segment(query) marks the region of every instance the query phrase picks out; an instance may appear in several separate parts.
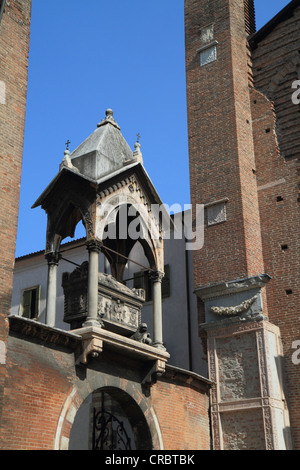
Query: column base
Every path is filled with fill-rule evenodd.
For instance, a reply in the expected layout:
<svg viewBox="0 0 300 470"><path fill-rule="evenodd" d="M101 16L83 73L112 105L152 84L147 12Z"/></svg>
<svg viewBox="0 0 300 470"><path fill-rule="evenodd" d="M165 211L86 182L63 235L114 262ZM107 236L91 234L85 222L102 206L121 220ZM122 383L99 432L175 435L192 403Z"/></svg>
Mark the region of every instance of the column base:
<svg viewBox="0 0 300 470"><path fill-rule="evenodd" d="M161 343L152 343L152 346L158 349L160 349L164 351L166 351L166 350L165 346Z"/></svg>
<svg viewBox="0 0 300 470"><path fill-rule="evenodd" d="M92 326L100 328L104 328L104 326L103 322L97 321L99 320L92 319L90 320L86 320L88 321L84 322L82 326L84 327L88 327Z"/></svg>

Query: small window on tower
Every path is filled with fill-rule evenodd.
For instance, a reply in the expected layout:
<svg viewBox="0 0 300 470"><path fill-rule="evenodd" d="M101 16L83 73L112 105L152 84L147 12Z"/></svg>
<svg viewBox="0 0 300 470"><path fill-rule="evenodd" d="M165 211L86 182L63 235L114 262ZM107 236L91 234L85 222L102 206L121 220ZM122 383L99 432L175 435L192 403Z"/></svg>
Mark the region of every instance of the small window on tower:
<svg viewBox="0 0 300 470"><path fill-rule="evenodd" d="M215 37L214 30L214 24L207 26L201 30L201 48L197 51L200 52L200 65L203 66L212 62L217 59L217 47L216 49L217 41L213 38Z"/></svg>
<svg viewBox="0 0 300 470"><path fill-rule="evenodd" d="M25 318L31 319L35 319L38 317L39 311L40 290L40 286L37 286L26 289L24 289L22 293L21 304L21 315Z"/></svg>

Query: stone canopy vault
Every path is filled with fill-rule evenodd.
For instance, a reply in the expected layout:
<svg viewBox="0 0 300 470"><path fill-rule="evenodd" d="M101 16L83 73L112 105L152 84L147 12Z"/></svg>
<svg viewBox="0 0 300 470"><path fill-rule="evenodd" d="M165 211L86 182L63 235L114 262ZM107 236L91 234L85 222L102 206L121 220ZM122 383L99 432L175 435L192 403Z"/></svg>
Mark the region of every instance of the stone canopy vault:
<svg viewBox="0 0 300 470"><path fill-rule="evenodd" d="M86 230L86 244L90 259L81 270L65 279L65 303L68 292L72 295L72 282L76 284L76 291L83 290L79 301L71 304L74 311L65 312L70 324L82 329L83 343L85 348L84 361L90 353L97 353L102 350L105 333L112 342L110 334L121 333L127 337L126 342L131 341L129 335L134 325L138 334L144 327L140 320L140 312L143 301L141 292L132 292L122 284L124 269L131 251L137 242L141 244L149 264L149 269L153 282L153 341L151 346L160 349L160 359L164 363L168 356L163 345L161 283L164 275L163 228L163 221L169 220L162 203L144 167L139 141L136 142L133 152L120 132L120 128L114 119L112 110L108 109L104 120L99 123L96 130L76 149L71 154L67 148L58 173L32 207L41 206L47 214L46 250L45 255L48 262L48 281L46 311L46 322L48 326L55 326L55 308L57 277L57 268L60 258L60 246L63 239L73 236L77 225L81 220ZM115 328L119 320L109 321L107 309L117 310L120 304L130 313L127 328ZM104 254L112 268L110 278L99 272L99 252ZM120 339L116 339L116 345L121 346ZM145 336L137 334L142 342ZM86 304L86 312L81 311Z"/></svg>

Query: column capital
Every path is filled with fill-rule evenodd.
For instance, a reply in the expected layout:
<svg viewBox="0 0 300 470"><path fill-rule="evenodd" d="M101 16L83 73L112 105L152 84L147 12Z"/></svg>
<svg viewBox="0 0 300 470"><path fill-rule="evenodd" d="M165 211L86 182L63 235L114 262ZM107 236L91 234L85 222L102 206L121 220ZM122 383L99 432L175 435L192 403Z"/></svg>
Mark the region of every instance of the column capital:
<svg viewBox="0 0 300 470"><path fill-rule="evenodd" d="M45 257L48 263L48 265L58 265L61 258L61 255L59 253L55 252L47 252L46 254L45 252Z"/></svg>
<svg viewBox="0 0 300 470"><path fill-rule="evenodd" d="M150 277L153 281L154 282L159 282L161 283L165 275L166 274L160 271L153 271L150 273Z"/></svg>
<svg viewBox="0 0 300 470"><path fill-rule="evenodd" d="M99 240L95 239L90 239L86 241L86 246L88 251L91 252L95 252L100 253L103 247L103 242Z"/></svg>

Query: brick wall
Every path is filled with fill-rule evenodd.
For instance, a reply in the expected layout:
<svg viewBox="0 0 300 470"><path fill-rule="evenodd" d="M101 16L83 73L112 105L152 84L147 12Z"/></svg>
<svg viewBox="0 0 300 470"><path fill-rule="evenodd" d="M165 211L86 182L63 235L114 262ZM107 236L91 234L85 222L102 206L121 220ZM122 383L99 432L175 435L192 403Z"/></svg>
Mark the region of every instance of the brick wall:
<svg viewBox="0 0 300 470"><path fill-rule="evenodd" d="M299 106L293 104L291 97L295 89L292 89L292 83L296 80L300 80L300 54L299 56L300 42L299 26L300 20L300 6L294 8L290 14L264 35L261 34L253 37L252 46L253 72L255 83L255 88L263 93L273 102L276 111L277 129L277 134L281 155L287 160L296 159L300 157L300 138L299 133L300 119Z"/></svg>
<svg viewBox="0 0 300 470"><path fill-rule="evenodd" d="M248 35L255 33L256 29L255 13L254 0L244 0L245 8L245 21L246 31Z"/></svg>
<svg viewBox="0 0 300 470"><path fill-rule="evenodd" d="M158 418L164 442L164 450L210 450L210 428L208 408L209 407L208 388L197 379L193 379L187 375L169 370L166 375L159 380L153 388L152 394L153 406Z"/></svg>
<svg viewBox="0 0 300 470"><path fill-rule="evenodd" d="M283 345L286 387L295 448L300 449L300 418L299 403L300 399L299 366L292 363L292 342L300 340L299 327L300 301L299 274L300 270L299 203L300 165L299 163L300 121L299 105L292 104L292 83L296 79L300 61L299 57L300 39L300 9L299 7L264 37L254 42L253 49L254 83L256 90L252 90L252 108L256 162L265 269L272 279L266 289L269 315L270 320L280 327Z"/></svg>
<svg viewBox="0 0 300 470"><path fill-rule="evenodd" d="M52 329L41 324L20 318L10 318L10 331L8 347L7 367L8 371L4 398L3 417L0 429L0 448L8 450L41 450L68 449L71 430L79 408L86 398L93 392L100 389L112 388L117 399L118 391L134 400L134 406L127 400L129 413L135 413L136 406L143 415L151 434L154 449L159 450L162 444L166 450L209 449L210 441L209 412L209 383L194 374L168 368L165 375L149 388L141 386L142 364L119 353L104 352L98 359L90 360L86 367L75 362L78 357L79 337L70 333Z"/></svg>
<svg viewBox="0 0 300 470"><path fill-rule="evenodd" d="M224 413L221 418L221 425L223 430L224 450L252 450L256 451L261 450L266 450L264 440L260 437L264 435L264 425L262 411L255 409L250 411L239 411L231 413Z"/></svg>
<svg viewBox="0 0 300 470"><path fill-rule="evenodd" d="M73 359L62 347L60 351L42 346L40 342L36 343L23 342L10 336L7 363L7 374L1 426L1 448L7 450L50 450L54 448L55 437L59 419L65 399L72 386L72 371Z"/></svg>
<svg viewBox="0 0 300 470"><path fill-rule="evenodd" d="M1 196L0 219L0 242L1 250L0 273L0 339L3 351L0 362L0 411L2 407L1 393L5 371L5 360L8 326L6 320L10 308L13 277L13 273L19 204L19 195L21 175L25 113L27 84L27 74L31 4L31 0L12 0L6 3L5 10L0 25L0 81L1 91L0 114L0 186Z"/></svg>
<svg viewBox="0 0 300 470"><path fill-rule="evenodd" d="M292 82L299 78L300 62L299 56L300 42L299 28L300 10L295 0L276 25L265 29L248 42L248 35L253 24L253 3L233 0L207 2L192 0L185 1L187 100L189 138L191 195L192 204L208 204L226 199L226 222L205 226L205 244L202 250L194 253L194 283L196 288L263 273L270 275L272 279L262 293L264 302L264 314L269 315L269 320L281 329L285 369L284 386L288 392L295 449L300 447L299 382L299 367L292 363L292 343L299 339L299 222L299 148L300 142L299 123L299 106L292 104ZM200 56L204 46L201 31L210 24L214 25L214 40L216 44L217 57L201 67ZM199 324L204 322L203 306L199 300ZM225 425L227 430L230 426L230 419ZM200 335L204 338L204 333L200 328Z"/></svg>
<svg viewBox="0 0 300 470"><path fill-rule="evenodd" d="M227 222L205 227L205 247L199 252L195 252L194 261L195 286L208 284L255 275L264 271L262 253L255 168L248 80L249 66L246 29L244 15L244 6L242 2L233 0L205 2L192 0L186 0L185 5L187 96L191 196L192 204L209 204L227 197ZM200 56L203 45L201 30L209 24L214 24L214 40L218 42L216 46L217 60L200 67Z"/></svg>

